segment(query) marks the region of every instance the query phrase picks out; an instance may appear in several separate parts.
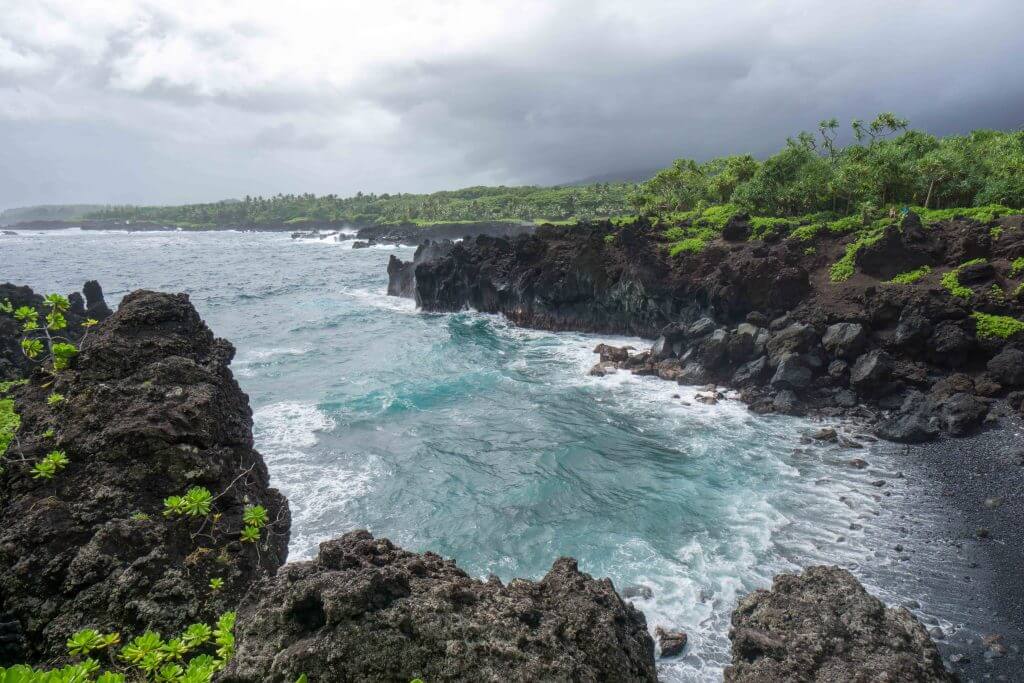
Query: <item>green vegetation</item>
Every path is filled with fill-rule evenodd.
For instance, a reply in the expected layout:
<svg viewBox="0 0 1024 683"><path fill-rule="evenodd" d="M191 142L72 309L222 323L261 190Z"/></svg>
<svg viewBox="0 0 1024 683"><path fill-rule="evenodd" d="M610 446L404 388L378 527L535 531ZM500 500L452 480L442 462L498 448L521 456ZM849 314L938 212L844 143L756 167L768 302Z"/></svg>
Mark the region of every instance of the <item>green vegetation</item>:
<svg viewBox="0 0 1024 683"><path fill-rule="evenodd" d="M223 669L234 654L235 640L233 631L236 617L235 612L227 612L220 616L214 628L202 623L191 624L180 636L164 641L157 632L148 631L134 638L115 654L114 649L121 641L120 633L101 633L93 629L85 629L74 634L66 643L70 655L82 659L79 663L54 670L35 670L25 665L18 665L5 669L0 667L0 683L124 683L128 681L156 681L162 683L209 683L217 672ZM102 666L93 656L105 658L108 664ZM195 655L185 662L187 655Z"/></svg>
<svg viewBox="0 0 1024 683"><path fill-rule="evenodd" d="M899 274L887 281L892 284L911 284L918 281L931 273L932 269L930 266L926 265L917 269Z"/></svg>
<svg viewBox="0 0 1024 683"><path fill-rule="evenodd" d="M970 299L973 295L973 291L959 282L959 274L962 269L969 266L985 263L985 259L980 258L968 261L947 272L942 276L941 281L943 287L949 291L952 296L965 299Z"/></svg>
<svg viewBox="0 0 1024 683"><path fill-rule="evenodd" d="M842 282L847 280L853 276L856 256L860 249L875 243L882 237L882 230L876 229L864 234L857 240L847 246L843 257L832 266L830 270L830 279L834 282Z"/></svg>
<svg viewBox="0 0 1024 683"><path fill-rule="evenodd" d="M962 216L988 221L1024 204L1024 131L1006 132L979 130L966 135L941 138L909 129L906 120L885 112L869 124L855 120L851 124L855 142L844 147L835 143L840 127L835 119L820 122L817 134L803 132L789 140L783 150L761 162L748 155L718 158L702 163L682 158L640 186L632 199L639 212L660 215L693 210L702 203L738 206L753 215L779 217L829 212L839 217L861 213L865 203L874 207L920 205L926 222Z"/></svg>
<svg viewBox="0 0 1024 683"><path fill-rule="evenodd" d="M972 315L976 322L976 335L982 339L1007 339L1024 331L1024 322L1009 316L987 314L976 310Z"/></svg>
<svg viewBox="0 0 1024 683"><path fill-rule="evenodd" d="M210 513L213 499L212 493L204 487L191 487L184 496L170 496L164 500L164 516L168 517L175 516L190 516L194 517L205 516Z"/></svg>
<svg viewBox="0 0 1024 683"><path fill-rule="evenodd" d="M1024 273L1024 257L1017 257L1011 264L1010 272L1010 276L1014 278L1018 277Z"/></svg>
<svg viewBox="0 0 1024 683"><path fill-rule="evenodd" d="M550 222L570 224L577 220L623 215L631 212L630 195L635 187L632 183L599 183L594 185L547 187L474 187L428 194L358 194L345 198L334 195L278 195L271 197L247 197L243 200L179 206L109 207L89 213L89 218L125 221L149 220L187 228L198 228L216 225L245 225L288 224L300 228L307 222L339 221L360 225L411 222L423 225L441 222L464 222L501 220Z"/></svg>

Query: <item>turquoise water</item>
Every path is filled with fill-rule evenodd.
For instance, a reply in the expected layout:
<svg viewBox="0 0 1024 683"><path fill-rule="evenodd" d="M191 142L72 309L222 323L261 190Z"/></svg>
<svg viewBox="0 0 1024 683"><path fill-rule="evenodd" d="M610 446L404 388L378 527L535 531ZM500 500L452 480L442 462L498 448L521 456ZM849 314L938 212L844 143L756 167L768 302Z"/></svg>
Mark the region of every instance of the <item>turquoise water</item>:
<svg viewBox="0 0 1024 683"><path fill-rule="evenodd" d="M99 233L63 231L0 238L0 278L43 290L72 291L91 278L100 280L112 305L133 288L185 291L214 331L239 349L233 368L254 409L257 446L267 459L274 484L288 495L294 513L291 559L313 557L320 541L360 527L409 547L454 557L471 575L540 578L558 555L576 556L584 572L611 577L618 589L638 583L650 587L654 597L636 601L650 624L684 629L691 635L687 656L659 664L665 681L715 680L728 660L728 617L739 595L767 584L775 572L824 561L858 568L874 561L879 532L870 524L890 501L868 483L879 476L844 465L855 453L801 444L799 436L817 426L794 418L754 416L735 400L709 406L692 401L695 389L621 374L599 379L587 376L597 341L642 344L640 340L518 329L498 317L470 313L420 314L409 301L385 297L387 255L411 256L412 248L351 250L350 243L294 241L284 234L196 233ZM872 465L885 467L885 454L871 453Z"/></svg>

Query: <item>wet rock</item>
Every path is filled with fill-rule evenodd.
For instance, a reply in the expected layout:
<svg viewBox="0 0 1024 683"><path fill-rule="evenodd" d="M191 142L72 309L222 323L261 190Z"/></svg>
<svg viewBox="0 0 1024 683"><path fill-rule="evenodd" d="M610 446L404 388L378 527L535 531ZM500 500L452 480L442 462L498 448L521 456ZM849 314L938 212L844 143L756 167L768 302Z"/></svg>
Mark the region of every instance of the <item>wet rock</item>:
<svg viewBox="0 0 1024 683"><path fill-rule="evenodd" d="M853 359L860 355L867 341L867 333L863 325L859 323L844 322L835 324L828 327L822 339L822 344L829 353L838 358Z"/></svg>
<svg viewBox="0 0 1024 683"><path fill-rule="evenodd" d="M803 412L801 406L800 400L792 390L786 389L778 392L772 402L772 408L777 412L790 415L797 415Z"/></svg>
<svg viewBox="0 0 1024 683"><path fill-rule="evenodd" d="M732 642L732 664L725 671L724 680L731 683L763 683L769 681L872 681L876 680L944 682L956 680L944 668L941 657L924 628L908 610L889 608L868 593L850 573L838 567L810 567L802 575L776 575L771 591L758 590L744 598L734 612L729 636Z"/></svg>
<svg viewBox="0 0 1024 683"><path fill-rule="evenodd" d="M638 599L648 600L653 598L653 590L648 586L640 584L633 584L625 587L622 591L622 596L629 599L637 598Z"/></svg>
<svg viewBox="0 0 1024 683"><path fill-rule="evenodd" d="M236 629L236 653L222 679L223 683L292 683L300 671L312 681L377 680L448 680L454 676L467 681L516 680L606 680L655 681L654 645L641 612L619 598L608 579L596 580L578 570L574 559L560 558L539 582L516 579L504 587L499 581L481 582L470 577L452 562L432 553L414 554L361 530L321 544L317 560L289 564L276 578L262 581L239 608Z"/></svg>
<svg viewBox="0 0 1024 683"><path fill-rule="evenodd" d="M988 411L988 406L968 393L958 393L945 400L942 405L942 418L945 429L954 435L963 435L969 433L978 427Z"/></svg>
<svg viewBox="0 0 1024 683"><path fill-rule="evenodd" d="M850 385L859 392L865 392L869 393L876 392L888 382L892 372L892 361L890 356L884 351L880 349L875 349L858 357L850 373Z"/></svg>
<svg viewBox="0 0 1024 683"><path fill-rule="evenodd" d="M935 640L941 640L945 639L945 634L942 628L937 626L935 626L929 629L929 635Z"/></svg>
<svg viewBox="0 0 1024 683"><path fill-rule="evenodd" d="M860 458L855 458L849 461L850 466L856 469L863 469L868 467L868 462Z"/></svg>
<svg viewBox="0 0 1024 683"><path fill-rule="evenodd" d="M988 361L987 366L988 371L996 382L1008 387L1019 387L1024 386L1024 351L1014 347L1007 347Z"/></svg>
<svg viewBox="0 0 1024 683"><path fill-rule="evenodd" d="M290 520L286 500L270 486L264 459L253 449L251 407L228 368L235 349L225 340L215 338L185 296L136 291L125 297L116 313L95 328L74 363L53 380L36 378L15 392L16 408L22 419L19 440L22 455L35 462L56 446L65 451L70 464L50 480L35 480L24 466L9 466L0 480L0 603L7 614L22 625L27 661L63 661L69 635L86 627L137 635L149 627L170 635L197 621L209 622L233 607L256 578L274 573L286 558ZM165 497L183 494L193 486L203 486L217 497L210 510L221 516L198 537L201 520L163 515ZM258 544L237 542L245 505L264 505L270 520ZM52 390L66 397L57 413L46 402ZM223 579L224 587L212 594L208 582L213 576Z"/></svg>
<svg viewBox="0 0 1024 683"><path fill-rule="evenodd" d="M763 313L756 311L750 311L745 317L745 322L746 322L759 328L767 328L769 324L769 320Z"/></svg>
<svg viewBox="0 0 1024 683"><path fill-rule="evenodd" d="M616 347L603 343L598 345L594 348L593 353L598 354L602 362L626 362L629 358L629 351L630 347Z"/></svg>
<svg viewBox="0 0 1024 683"><path fill-rule="evenodd" d="M606 361L602 361L592 366L588 373L589 376L603 377L617 372L617 367L614 362Z"/></svg>
<svg viewBox="0 0 1024 683"><path fill-rule="evenodd" d="M680 654L684 650L688 640L687 634L682 631L665 629L660 626L656 627L656 634L662 657L672 657Z"/></svg>
<svg viewBox="0 0 1024 683"><path fill-rule="evenodd" d="M911 444L924 443L935 439L939 435L939 430L928 417L919 412L912 412L908 413L902 413L882 421L876 428L876 434L884 439L900 443Z"/></svg>
<svg viewBox="0 0 1024 683"><path fill-rule="evenodd" d="M846 389L841 389L835 393L833 399L837 406L844 408L854 408L858 403L857 396L852 390Z"/></svg>
<svg viewBox="0 0 1024 683"><path fill-rule="evenodd" d="M838 433L833 427L822 427L812 434L811 433L811 438L816 440L823 441L834 442L838 440Z"/></svg>
<svg viewBox="0 0 1024 683"><path fill-rule="evenodd" d="M732 378L731 384L735 387L741 388L754 385L760 385L764 380L769 370L768 361L767 356L762 356L741 366L737 369Z"/></svg>

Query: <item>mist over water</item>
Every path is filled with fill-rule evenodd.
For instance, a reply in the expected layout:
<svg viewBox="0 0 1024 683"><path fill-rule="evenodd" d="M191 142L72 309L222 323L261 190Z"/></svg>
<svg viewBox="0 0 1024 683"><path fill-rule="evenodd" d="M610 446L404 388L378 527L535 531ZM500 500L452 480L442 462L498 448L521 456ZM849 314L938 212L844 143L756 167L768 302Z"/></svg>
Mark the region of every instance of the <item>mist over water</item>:
<svg viewBox="0 0 1024 683"><path fill-rule="evenodd" d="M473 313L421 314L410 301L385 297L387 255L411 256L412 248L351 250L351 243L296 241L283 234L193 233L101 233L64 231L2 238L0 278L45 291L77 291L86 279L99 279L112 306L133 288L186 292L216 334L231 340L239 351L231 367L254 407L256 445L267 460L273 483L289 497L293 512L291 559L313 558L321 541L361 527L413 550L431 550L454 559L473 576L541 578L560 554L577 557L582 570L612 579L617 588L646 585L654 597L635 601L650 625L684 629L691 637L687 656L659 662L660 676L669 681L715 680L728 660L727 620L739 596L769 583L775 573L819 562L866 569L878 561L877 549L886 542L885 514L905 495L900 488L887 497L869 483L891 466L887 454L802 444L799 437L817 426L797 418L755 416L734 400L708 406L692 401L694 389L624 374L599 379L587 376L597 341L642 344L640 340L517 329L498 317ZM847 467L850 457L869 457L872 471Z"/></svg>

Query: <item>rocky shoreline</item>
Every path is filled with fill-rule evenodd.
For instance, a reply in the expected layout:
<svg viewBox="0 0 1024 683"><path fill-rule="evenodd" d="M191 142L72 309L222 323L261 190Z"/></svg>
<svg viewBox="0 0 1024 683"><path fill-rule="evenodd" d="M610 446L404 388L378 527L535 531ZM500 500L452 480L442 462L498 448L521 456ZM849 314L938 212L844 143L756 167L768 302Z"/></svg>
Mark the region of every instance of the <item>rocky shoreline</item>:
<svg viewBox="0 0 1024 683"><path fill-rule="evenodd" d="M831 264L850 250L850 239L823 233L809 241L750 241L746 216L734 216L720 238L701 252L669 257L662 232L643 219L622 227L599 223L568 228L542 226L535 234L506 240L482 236L469 243L423 244L410 263L392 257L388 265L389 293L413 298L424 311L454 311L466 308L503 314L519 325L544 329L636 335L656 339L649 350L596 347L599 361L591 373L601 375L622 370L690 385L707 385L713 399L720 386L735 389L753 411L852 417L868 420L879 437L902 443L924 443L945 434L961 436L1024 408L1024 332L1002 326L1023 316L1021 270L1013 264L1024 256L1024 216L1009 216L984 226L963 218L925 227L913 212L875 241L856 249L851 278L837 283L830 278ZM926 276L907 282L892 282L895 276L924 267Z"/></svg>
<svg viewBox="0 0 1024 683"><path fill-rule="evenodd" d="M0 476L0 666L25 661L38 665L68 661L64 643L77 628L122 629L127 637L152 627L171 634L188 622L237 607L237 654L223 677L231 681L293 681L302 672L312 681L387 678L455 679L655 680L655 648L642 614L618 596L610 581L582 574L571 559L558 559L542 581L477 581L433 553L412 554L360 531L323 544L315 561L284 565L290 524L287 501L269 485L265 463L253 448L251 410L228 367L234 352L228 341L214 338L185 296L141 291L127 295L117 312L99 325L71 366L54 380L38 372L24 385L11 389L21 422L15 445L17 456L30 461L54 446L66 451L70 464L53 479L37 480L15 462ZM732 681L755 681L767 669L803 680L817 671L882 670L894 661L911 680L949 680L923 627L904 611L883 610L846 574L820 567L801 578L779 578L773 592L757 592L744 603L754 615L761 603L797 610L810 601L826 605L836 616L796 635L792 622L735 617ZM194 519L166 516L164 497L201 485L216 494L207 513ZM268 513L268 523L255 543L238 540L246 510L258 502ZM852 646L839 652L830 645L832 623L862 613L864 629L846 632ZM812 662L778 654L805 648L810 641L821 654ZM685 638L662 632L662 655ZM57 408L46 399L56 386L66 398ZM897 626L905 636L889 638Z"/></svg>

